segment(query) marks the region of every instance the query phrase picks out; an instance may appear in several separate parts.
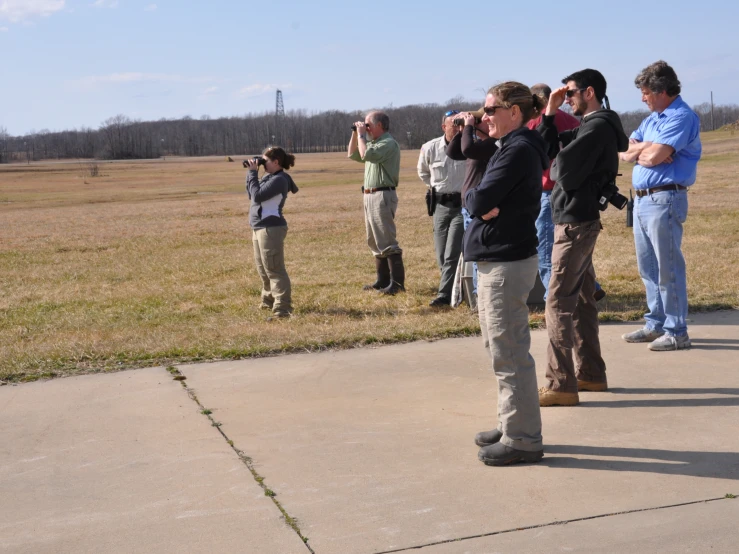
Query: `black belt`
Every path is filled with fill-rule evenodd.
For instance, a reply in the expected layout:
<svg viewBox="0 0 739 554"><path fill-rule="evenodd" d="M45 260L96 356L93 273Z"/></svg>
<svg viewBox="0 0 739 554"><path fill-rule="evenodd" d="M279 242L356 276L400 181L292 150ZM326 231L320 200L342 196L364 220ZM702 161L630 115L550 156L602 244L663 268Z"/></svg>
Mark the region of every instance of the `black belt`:
<svg viewBox="0 0 739 554"><path fill-rule="evenodd" d="M363 188L363 193L368 194L381 191L394 190L395 190L395 187L381 187L377 188Z"/></svg>
<svg viewBox="0 0 739 554"><path fill-rule="evenodd" d="M437 202L438 203L446 205L450 204L453 206L457 207L461 206L461 193L449 193L447 194L441 194L436 196Z"/></svg>
<svg viewBox="0 0 739 554"><path fill-rule="evenodd" d="M636 197L643 197L651 194L656 192L667 191L673 191L686 190L689 188L681 185L673 184L669 184L651 188L635 190Z"/></svg>

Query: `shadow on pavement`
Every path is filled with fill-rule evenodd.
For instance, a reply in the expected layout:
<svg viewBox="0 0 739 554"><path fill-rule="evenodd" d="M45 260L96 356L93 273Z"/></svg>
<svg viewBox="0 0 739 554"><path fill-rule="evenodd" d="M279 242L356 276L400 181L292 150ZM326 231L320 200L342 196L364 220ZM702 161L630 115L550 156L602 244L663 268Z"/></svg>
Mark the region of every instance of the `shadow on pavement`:
<svg viewBox="0 0 739 554"><path fill-rule="evenodd" d="M580 469L610 471L649 472L666 474L739 480L739 452L709 452L658 450L635 448L585 446L571 445L545 445L545 456L541 464L553 468ZM550 455L559 454L578 456L595 456L610 459L600 459ZM736 494L737 490L728 490L725 492Z"/></svg>
<svg viewBox="0 0 739 554"><path fill-rule="evenodd" d="M693 349L704 350L739 350L739 340L731 339L708 339L700 338L692 339L691 337L691 344Z"/></svg>
<svg viewBox="0 0 739 554"><path fill-rule="evenodd" d="M739 388L638 388L634 389L622 388L610 388L608 392L613 396L613 400L601 401L589 401L586 395L581 396L581 406L591 408L619 408L642 407L699 407L722 406L739 406ZM636 398L622 399L617 398L622 395L641 395L725 395L720 397L704 398L648 398L640 399Z"/></svg>

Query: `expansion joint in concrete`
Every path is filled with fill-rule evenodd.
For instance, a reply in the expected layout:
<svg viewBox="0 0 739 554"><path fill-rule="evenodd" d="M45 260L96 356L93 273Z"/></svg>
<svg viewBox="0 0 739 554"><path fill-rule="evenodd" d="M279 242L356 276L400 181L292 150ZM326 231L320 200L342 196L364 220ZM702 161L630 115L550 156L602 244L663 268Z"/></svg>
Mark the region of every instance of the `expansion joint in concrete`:
<svg viewBox="0 0 739 554"><path fill-rule="evenodd" d="M252 475L257 484L263 489L265 496L268 496L281 513L284 520L300 538L310 553L316 554L308 543L309 538L304 536L299 527L297 519L289 515L289 514L276 497L278 495L264 483L265 479L257 472L252 458L247 455L241 450L237 448L233 441L226 434L221 427L221 423L214 419L211 410L206 408L200 401L193 389L189 388L186 383L186 376L173 366L169 366L165 369L173 375L173 379L179 381L183 388L191 399L198 405L200 413L205 416L210 420L211 424L219 433L236 454Z"/></svg>
<svg viewBox="0 0 739 554"><path fill-rule="evenodd" d="M402 548L377 552L374 554L391 554L421 549L445 544L506 534L515 532L524 531L591 520L614 516L673 508L736 498L735 494L728 494L722 497L706 499L656 507L630 510L596 515L552 522L510 529L440 541Z"/></svg>

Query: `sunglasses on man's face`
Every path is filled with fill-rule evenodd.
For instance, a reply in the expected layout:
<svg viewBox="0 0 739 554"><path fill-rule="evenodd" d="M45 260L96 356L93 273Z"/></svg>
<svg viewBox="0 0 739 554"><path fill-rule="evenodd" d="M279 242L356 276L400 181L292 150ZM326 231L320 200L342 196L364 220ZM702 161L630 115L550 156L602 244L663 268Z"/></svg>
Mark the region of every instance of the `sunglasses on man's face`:
<svg viewBox="0 0 739 554"><path fill-rule="evenodd" d="M493 116L498 109L509 109L509 107L501 105L496 105L492 106L487 106L483 108L484 113L489 116Z"/></svg>
<svg viewBox="0 0 739 554"><path fill-rule="evenodd" d="M585 88L569 89L565 92L565 96L568 98L572 98L577 92L582 92L588 89L587 88L586 86Z"/></svg>

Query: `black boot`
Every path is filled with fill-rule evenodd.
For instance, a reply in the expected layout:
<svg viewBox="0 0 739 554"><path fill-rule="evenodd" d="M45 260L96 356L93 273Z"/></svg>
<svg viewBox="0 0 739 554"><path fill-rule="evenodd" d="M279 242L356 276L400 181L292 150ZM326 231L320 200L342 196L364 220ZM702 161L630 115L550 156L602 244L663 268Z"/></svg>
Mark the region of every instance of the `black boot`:
<svg viewBox="0 0 739 554"><path fill-rule="evenodd" d="M404 267L402 259L402 254L396 254L388 256L390 270L391 280L388 286L379 290L380 293L389 295L393 295L401 291L405 291L404 285L405 275Z"/></svg>
<svg viewBox="0 0 739 554"><path fill-rule="evenodd" d="M388 286L391 282L389 262L387 258L383 258L375 257L377 278L375 283L363 286L363 290L379 290Z"/></svg>

